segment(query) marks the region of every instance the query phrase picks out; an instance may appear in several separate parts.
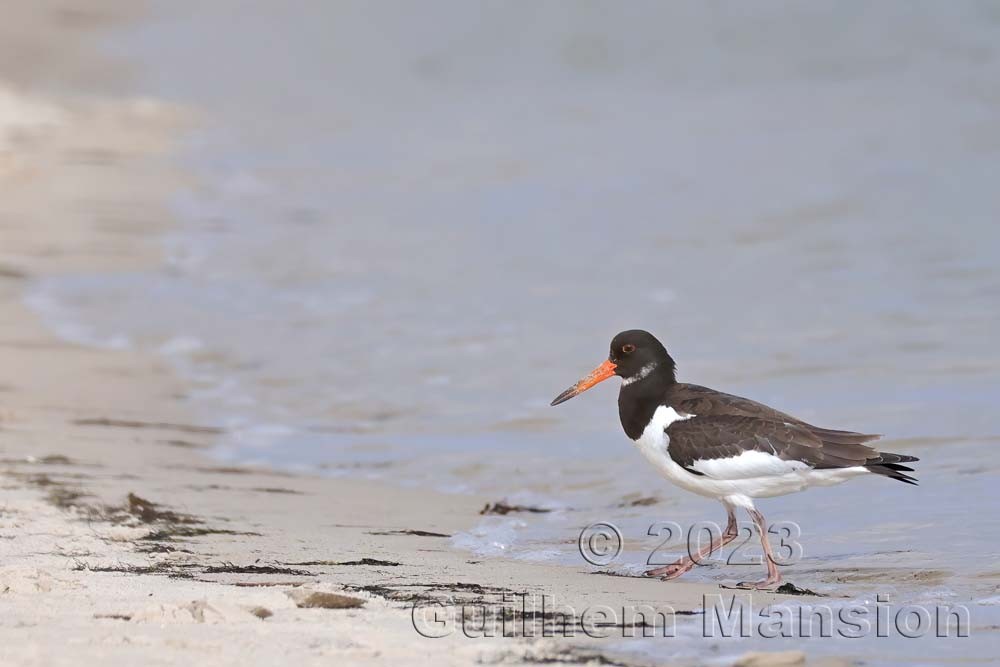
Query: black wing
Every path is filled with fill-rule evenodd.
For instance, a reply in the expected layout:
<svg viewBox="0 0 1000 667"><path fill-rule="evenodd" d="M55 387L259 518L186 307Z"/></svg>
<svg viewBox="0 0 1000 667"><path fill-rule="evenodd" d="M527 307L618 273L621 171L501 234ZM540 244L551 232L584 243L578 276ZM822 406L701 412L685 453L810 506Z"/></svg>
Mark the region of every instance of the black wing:
<svg viewBox="0 0 1000 667"><path fill-rule="evenodd" d="M806 424L730 415L709 415L675 422L666 429L669 439L669 452L672 459L686 469L693 471L692 466L695 461L734 458L747 451L756 451L772 455L783 461L798 461L817 469L865 466L871 460L879 457L879 452L863 443L876 437L860 434L811 428ZM752 468L746 470L744 476L758 476Z"/></svg>
<svg viewBox="0 0 1000 667"><path fill-rule="evenodd" d="M880 439L879 435L821 428L757 402L696 385L685 384L675 386L671 401L681 413L695 415L689 419L672 423L666 430L670 439L669 454L674 461L695 474L703 474L691 468L693 461L732 458L746 451L757 451L773 455L780 461L799 461L815 469L825 469L863 466L873 472L911 483L914 479L902 473L913 469L899 463L919 460L910 456L880 452L865 444ZM760 469L747 468L734 470L734 475L774 474L774 466L764 461Z"/></svg>
<svg viewBox="0 0 1000 667"><path fill-rule="evenodd" d="M746 398L697 385L677 383L668 396L669 404L676 406L679 412L701 416L711 416L722 415L750 417L773 421L803 424L802 420L763 404Z"/></svg>

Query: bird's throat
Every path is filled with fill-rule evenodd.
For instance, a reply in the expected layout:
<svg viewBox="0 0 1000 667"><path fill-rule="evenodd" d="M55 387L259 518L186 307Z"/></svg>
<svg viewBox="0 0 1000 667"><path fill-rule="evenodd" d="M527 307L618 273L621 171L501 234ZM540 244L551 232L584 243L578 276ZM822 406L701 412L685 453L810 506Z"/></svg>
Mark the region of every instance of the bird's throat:
<svg viewBox="0 0 1000 667"><path fill-rule="evenodd" d="M626 434L631 440L636 440L640 437L655 413L657 408L664 404L675 381L672 373L654 372L638 381L623 384L620 390L618 403L621 423Z"/></svg>

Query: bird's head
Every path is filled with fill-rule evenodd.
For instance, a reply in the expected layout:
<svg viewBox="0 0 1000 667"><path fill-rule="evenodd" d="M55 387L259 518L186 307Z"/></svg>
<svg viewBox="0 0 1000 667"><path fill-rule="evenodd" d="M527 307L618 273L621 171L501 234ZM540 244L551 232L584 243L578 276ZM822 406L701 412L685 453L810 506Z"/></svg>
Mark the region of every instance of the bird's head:
<svg viewBox="0 0 1000 667"><path fill-rule="evenodd" d="M553 406L562 403L613 376L622 377L626 385L639 381L653 374L669 373L672 382L675 369L675 363L659 340L651 334L643 330L628 330L617 334L612 340L608 359L583 378L563 392L552 401Z"/></svg>

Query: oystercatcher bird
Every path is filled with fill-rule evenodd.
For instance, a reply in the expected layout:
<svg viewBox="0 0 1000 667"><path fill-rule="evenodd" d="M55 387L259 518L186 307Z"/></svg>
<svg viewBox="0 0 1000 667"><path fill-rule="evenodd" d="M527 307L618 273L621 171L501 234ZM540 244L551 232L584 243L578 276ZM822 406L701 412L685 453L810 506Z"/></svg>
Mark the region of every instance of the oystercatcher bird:
<svg viewBox="0 0 1000 667"><path fill-rule="evenodd" d="M821 428L752 400L700 386L676 382L676 363L658 339L642 329L621 332L612 339L609 359L553 400L553 407L616 375L623 378L618 400L620 419L625 432L644 456L666 479L691 492L721 501L729 515L726 530L705 548L666 566L647 571L645 575L672 579L685 573L709 555L738 537L735 509L746 508L760 535L767 569L767 578L757 582L741 582L739 587L760 589L775 587L781 580L767 537L767 528L763 515L755 508L754 500L801 491L811 486L830 486L861 475L875 474L914 485L917 480L906 474L914 469L901 464L919 460L915 457L881 452L866 444L882 436Z"/></svg>

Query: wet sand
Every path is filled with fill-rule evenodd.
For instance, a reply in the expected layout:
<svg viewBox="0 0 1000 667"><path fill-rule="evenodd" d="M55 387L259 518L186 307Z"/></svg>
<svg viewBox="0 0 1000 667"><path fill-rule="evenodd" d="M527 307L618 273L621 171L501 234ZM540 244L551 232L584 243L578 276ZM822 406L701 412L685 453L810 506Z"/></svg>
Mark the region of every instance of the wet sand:
<svg viewBox="0 0 1000 667"><path fill-rule="evenodd" d="M0 446L2 490L0 537L0 655L5 663L25 665L90 664L270 664L293 661L297 664L469 664L477 660L506 664L555 660L562 663L646 664L645 660L604 657L607 643L581 639L469 639L459 631L442 638L426 639L415 630L412 617L414 603L447 613L463 602L499 607L503 593L551 596L555 604L582 609L595 605L645 605L689 614L700 609L703 595L719 593L718 586L677 582L665 586L637 578L592 576L593 568L552 566L489 558L475 559L451 546L450 536L473 526L489 498L400 489L373 482L298 476L264 470L221 466L202 454L220 433L215 424L193 423L175 400L184 390L157 360L124 351L101 351L59 342L19 301L24 281L68 263L115 271L117 253L86 254L56 242L36 251L25 230L7 219L4 233L25 232L24 242L4 246L0 335L0 364L5 370ZM129 249L117 231L91 231L92 247ZM136 172L88 165L91 177L132 183ZM78 216L63 215L67 226L80 223ZM126 112L117 123L136 122ZM538 622L555 624L553 614ZM761 602L774 596L753 594Z"/></svg>

